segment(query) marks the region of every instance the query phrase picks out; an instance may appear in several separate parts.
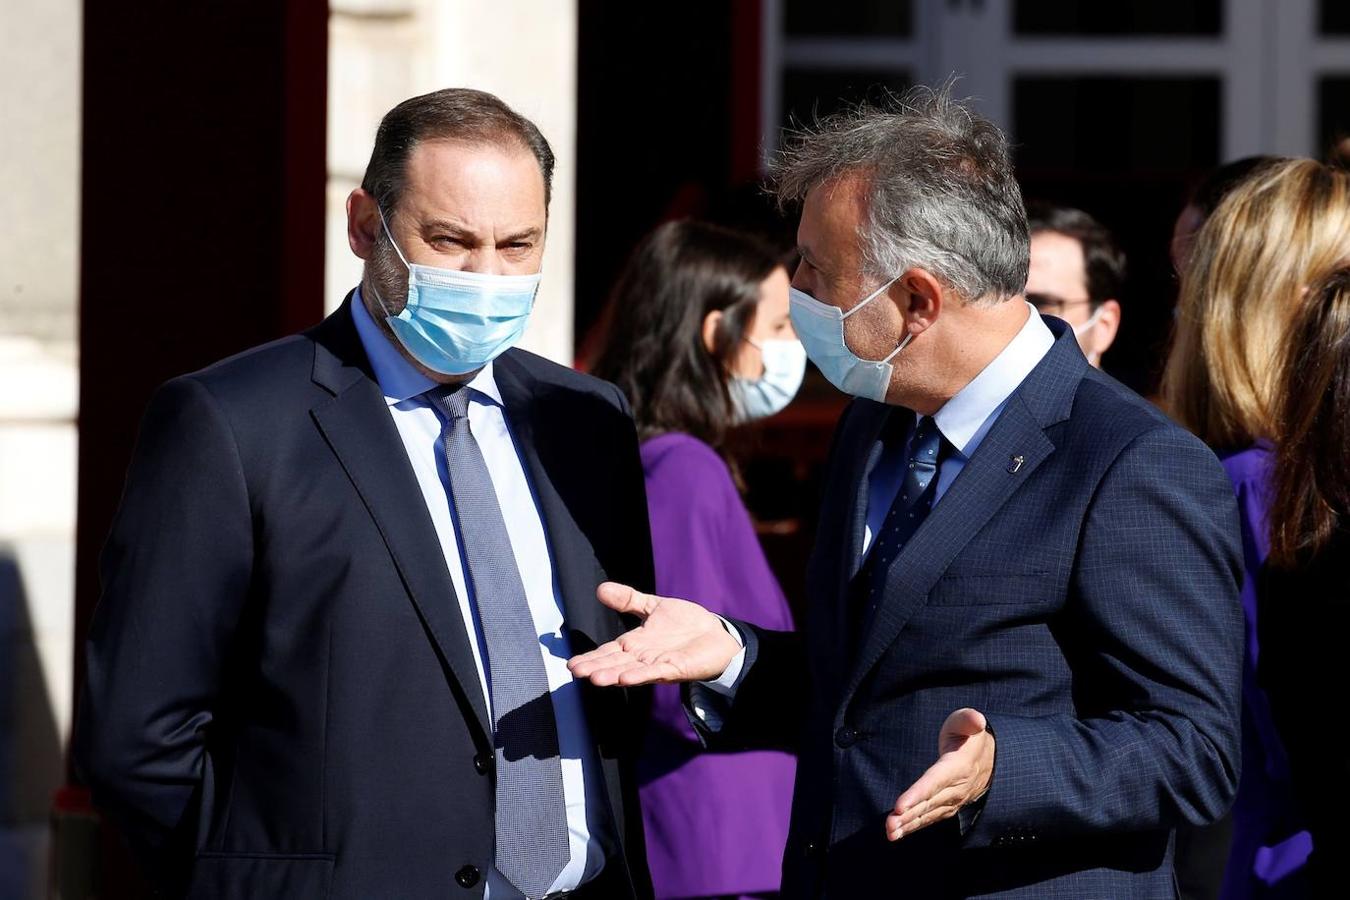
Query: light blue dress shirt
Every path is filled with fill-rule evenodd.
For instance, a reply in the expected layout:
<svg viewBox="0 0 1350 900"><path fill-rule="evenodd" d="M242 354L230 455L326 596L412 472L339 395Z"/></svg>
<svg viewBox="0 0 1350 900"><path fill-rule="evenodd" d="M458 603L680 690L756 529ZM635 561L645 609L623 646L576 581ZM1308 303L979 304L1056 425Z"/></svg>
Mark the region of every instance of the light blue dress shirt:
<svg viewBox="0 0 1350 900"><path fill-rule="evenodd" d="M603 775L587 723L579 687L565 665L572 654L566 636L562 598L553 568L545 524L504 413L491 362L467 384L471 392L468 416L471 430L483 454L510 537L514 559L526 562L519 567L528 606L540 638L539 648L549 682L558 730L571 859L551 888L552 892L572 889L595 877L604 865L606 844L613 847ZM489 713L492 707L484 639L457 535L447 467L441 441L442 419L421 395L437 385L407 361L371 318L358 289L351 302L356 329L406 450L432 520L456 594ZM493 868L487 879L485 896L495 900L518 900L522 895Z"/></svg>
<svg viewBox="0 0 1350 900"><path fill-rule="evenodd" d="M933 502L936 506L992 427L1013 392L1053 346L1054 336L1035 309L1028 304L1029 317L1014 339L970 382L940 408L933 417L940 433L952 447L940 465ZM924 417L916 416L903 445L895 447L878 461L869 478L867 517L862 552L865 557L903 482L906 463L911 455L910 445L915 428Z"/></svg>
<svg viewBox="0 0 1350 900"><path fill-rule="evenodd" d="M1007 346L971 381L941 407L933 417L941 434L952 447L939 469L933 504L937 504L972 456L997 419L1011 395L1052 348L1055 338L1034 307L1027 303L1028 319ZM862 552L865 557L902 484L914 429L921 417L916 416L905 441L878 460L869 477L867 517ZM702 684L717 694L730 698L744 665L745 650L741 650L720 678ZM701 703L699 691L690 694L694 711L710 729L719 730L720 714L711 704ZM733 626L723 620L725 628L743 645L743 638Z"/></svg>

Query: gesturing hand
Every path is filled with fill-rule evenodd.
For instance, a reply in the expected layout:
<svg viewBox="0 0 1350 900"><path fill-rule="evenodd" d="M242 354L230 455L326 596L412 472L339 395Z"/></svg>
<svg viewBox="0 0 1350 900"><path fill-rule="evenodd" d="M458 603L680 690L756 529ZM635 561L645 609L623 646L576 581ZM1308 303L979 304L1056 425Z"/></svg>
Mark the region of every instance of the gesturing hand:
<svg viewBox="0 0 1350 900"><path fill-rule="evenodd" d="M623 685L710 680L721 676L740 648L718 617L695 603L641 593L628 586L607 582L597 588L597 597L605 605L621 613L632 614L642 620L642 625L591 651L572 658L567 665L575 677L588 679L598 686Z"/></svg>
<svg viewBox="0 0 1350 900"><path fill-rule="evenodd" d="M985 716L973 709L965 708L953 712L946 720L940 732L938 761L898 798L893 811L885 820L887 840L896 841L934 823L953 816L963 806L979 798L989 788L995 757L995 738L988 730Z"/></svg>

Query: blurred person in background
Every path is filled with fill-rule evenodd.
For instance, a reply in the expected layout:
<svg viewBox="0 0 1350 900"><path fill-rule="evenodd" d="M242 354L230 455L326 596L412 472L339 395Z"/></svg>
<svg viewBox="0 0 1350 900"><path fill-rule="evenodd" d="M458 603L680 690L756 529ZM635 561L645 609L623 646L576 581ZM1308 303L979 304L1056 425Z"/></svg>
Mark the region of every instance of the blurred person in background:
<svg viewBox="0 0 1350 900"><path fill-rule="evenodd" d="M1247 629L1243 665L1243 766L1238 796L1232 812L1233 832L1221 897L1295 896L1300 879L1294 875L1308 855L1309 842L1292 803L1289 766L1266 696L1256 681L1264 650L1257 604L1258 575L1270 552L1272 483L1279 471L1275 451L1288 436L1280 411L1281 397L1299 386L1281 382L1280 363L1291 343L1291 324L1300 321L1316 297L1311 290L1350 254L1350 175L1309 159L1265 160L1233 186L1197 234L1183 275L1175 338L1163 382L1166 408L1218 452L1238 494L1246 569L1242 597ZM1213 873L1223 858L1211 837L1193 834L1191 875L1200 879L1207 859Z"/></svg>
<svg viewBox="0 0 1350 900"><path fill-rule="evenodd" d="M788 272L767 246L742 233L693 221L676 221L657 228L637 248L619 278L611 302L608 338L594 373L619 385L631 403L640 434L658 592L703 598L714 612L782 631L793 628L787 601L767 562L740 494L727 447L734 426L776 414L792 400L804 376L806 355L789 322ZM705 753L684 712L678 685L656 687L652 724L638 768L649 861L658 898L766 896L779 890L795 766L792 755L776 751Z"/></svg>
<svg viewBox="0 0 1350 900"><path fill-rule="evenodd" d="M1170 244L1170 254L1174 269L1179 275L1183 273L1196 235L1207 219L1212 215L1226 195L1249 175L1279 158L1263 154L1238 159L1224 164L1208 173L1194 188L1179 213L1175 222Z"/></svg>
<svg viewBox="0 0 1350 900"><path fill-rule="evenodd" d="M1121 324L1120 294L1124 283L1126 264L1125 256L1108 229L1083 210L1041 203L1027 205L1031 252L1025 296L1040 313L1061 318L1071 326L1088 362L1099 369L1102 356L1114 342Z"/></svg>
<svg viewBox="0 0 1350 900"><path fill-rule="evenodd" d="M1340 209L1339 259L1330 254L1308 258L1305 301L1289 337L1278 391L1280 433L1275 446L1269 519L1271 550L1258 592L1259 632L1262 649L1259 677L1270 698L1275 721L1287 751L1296 800L1311 831L1314 849L1306 869L1312 897L1334 897L1346 891L1342 869L1350 841L1345 809L1350 806L1350 759L1333 717L1344 701L1346 635L1350 633L1350 192L1344 177L1333 192Z"/></svg>

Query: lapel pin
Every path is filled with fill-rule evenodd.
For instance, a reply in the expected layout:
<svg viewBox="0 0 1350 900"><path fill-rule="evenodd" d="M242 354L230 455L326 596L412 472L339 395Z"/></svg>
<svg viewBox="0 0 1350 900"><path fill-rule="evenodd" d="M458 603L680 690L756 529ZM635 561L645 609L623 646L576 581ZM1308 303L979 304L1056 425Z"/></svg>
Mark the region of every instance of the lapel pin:
<svg viewBox="0 0 1350 900"><path fill-rule="evenodd" d="M1020 455L1015 455L1010 457L1010 462L1007 471L1012 474L1018 473L1024 462L1024 456Z"/></svg>

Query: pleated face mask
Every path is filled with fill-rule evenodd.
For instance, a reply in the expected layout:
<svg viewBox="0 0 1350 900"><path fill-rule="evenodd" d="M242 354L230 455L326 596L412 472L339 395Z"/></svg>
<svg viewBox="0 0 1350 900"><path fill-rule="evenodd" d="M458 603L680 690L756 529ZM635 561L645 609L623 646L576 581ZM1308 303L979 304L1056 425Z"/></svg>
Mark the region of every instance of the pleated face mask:
<svg viewBox="0 0 1350 900"><path fill-rule="evenodd" d="M844 321L882 294L896 279L890 280L845 313L837 307L827 304L796 288L790 288L790 316L794 328L812 362L835 387L851 395L883 402L892 377L891 360L912 340L913 334L907 334L891 354L881 361L862 360L848 347L844 334Z"/></svg>
<svg viewBox="0 0 1350 900"><path fill-rule="evenodd" d="M391 330L410 355L427 368L444 375L460 375L477 371L517 343L526 328L542 275L497 275L439 268L409 263L385 223L385 229L395 250L409 272L406 307L396 316L385 314Z"/></svg>

